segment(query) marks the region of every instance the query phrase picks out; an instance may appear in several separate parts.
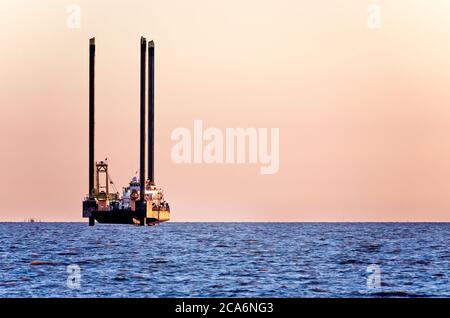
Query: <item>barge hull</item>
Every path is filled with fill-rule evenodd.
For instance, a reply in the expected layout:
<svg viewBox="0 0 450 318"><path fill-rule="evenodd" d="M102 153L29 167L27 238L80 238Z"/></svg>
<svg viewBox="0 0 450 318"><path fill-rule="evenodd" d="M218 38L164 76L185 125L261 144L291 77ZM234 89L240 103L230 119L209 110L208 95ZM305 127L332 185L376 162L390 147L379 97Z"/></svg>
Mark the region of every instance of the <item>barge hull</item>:
<svg viewBox="0 0 450 318"><path fill-rule="evenodd" d="M99 223L118 224L141 224L150 225L164 222L170 220L165 215L164 216L165 212L160 212L160 218L156 217L148 217L144 216L140 213L127 211L124 212L120 211L92 211L91 216L94 219Z"/></svg>

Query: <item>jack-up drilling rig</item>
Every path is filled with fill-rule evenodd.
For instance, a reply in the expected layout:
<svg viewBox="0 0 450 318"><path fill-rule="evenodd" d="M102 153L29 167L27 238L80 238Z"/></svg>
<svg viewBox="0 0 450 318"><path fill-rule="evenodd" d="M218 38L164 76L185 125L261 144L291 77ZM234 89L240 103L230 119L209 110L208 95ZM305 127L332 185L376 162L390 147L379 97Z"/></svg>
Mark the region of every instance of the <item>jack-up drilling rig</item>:
<svg viewBox="0 0 450 318"><path fill-rule="evenodd" d="M170 220L170 206L164 199L163 190L155 185L154 172L154 49L154 41L149 41L148 46L148 169L147 178L145 174L146 168L145 156L146 136L146 64L147 42L145 38L141 36L140 47L140 160L139 179L135 176L123 190L122 196L117 192L111 194L109 186L111 182L108 171L108 161L95 162L95 49L95 38L91 38L89 44L89 192L83 202L83 217L89 218L89 225L94 226L96 221L100 223L153 225Z"/></svg>

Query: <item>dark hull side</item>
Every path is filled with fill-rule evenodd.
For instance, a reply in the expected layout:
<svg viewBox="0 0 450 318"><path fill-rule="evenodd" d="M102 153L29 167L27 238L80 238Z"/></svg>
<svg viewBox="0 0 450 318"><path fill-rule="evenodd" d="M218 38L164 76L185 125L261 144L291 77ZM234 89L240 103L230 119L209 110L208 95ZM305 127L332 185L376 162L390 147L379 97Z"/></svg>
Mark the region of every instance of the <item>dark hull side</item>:
<svg viewBox="0 0 450 318"><path fill-rule="evenodd" d="M140 216L143 214L133 211L114 210L112 211L92 211L92 218L96 220L98 223L117 224L143 224L150 225L155 224L160 222L156 219L152 218L147 218Z"/></svg>

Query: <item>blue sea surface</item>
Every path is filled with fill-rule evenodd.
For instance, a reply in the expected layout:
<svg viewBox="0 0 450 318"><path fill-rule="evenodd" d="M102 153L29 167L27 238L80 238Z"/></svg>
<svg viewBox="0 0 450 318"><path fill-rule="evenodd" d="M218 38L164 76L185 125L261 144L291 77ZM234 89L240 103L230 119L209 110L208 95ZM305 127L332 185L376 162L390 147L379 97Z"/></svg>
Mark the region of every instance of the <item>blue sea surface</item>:
<svg viewBox="0 0 450 318"><path fill-rule="evenodd" d="M126 225L99 225L90 228L86 223L0 223L0 297L450 297L450 223L174 223L169 222L159 226L141 227Z"/></svg>

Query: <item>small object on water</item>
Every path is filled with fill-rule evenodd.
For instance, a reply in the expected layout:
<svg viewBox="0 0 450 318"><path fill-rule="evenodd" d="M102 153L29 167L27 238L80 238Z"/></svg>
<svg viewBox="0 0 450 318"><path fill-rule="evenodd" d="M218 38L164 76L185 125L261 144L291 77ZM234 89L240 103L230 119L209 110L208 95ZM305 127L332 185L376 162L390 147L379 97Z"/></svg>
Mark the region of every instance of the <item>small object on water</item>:
<svg viewBox="0 0 450 318"><path fill-rule="evenodd" d="M46 261L33 261L29 264L32 265L53 265L53 263Z"/></svg>
<svg viewBox="0 0 450 318"><path fill-rule="evenodd" d="M258 268L258 272L268 272L268 269L264 268L260 268L259 270Z"/></svg>

